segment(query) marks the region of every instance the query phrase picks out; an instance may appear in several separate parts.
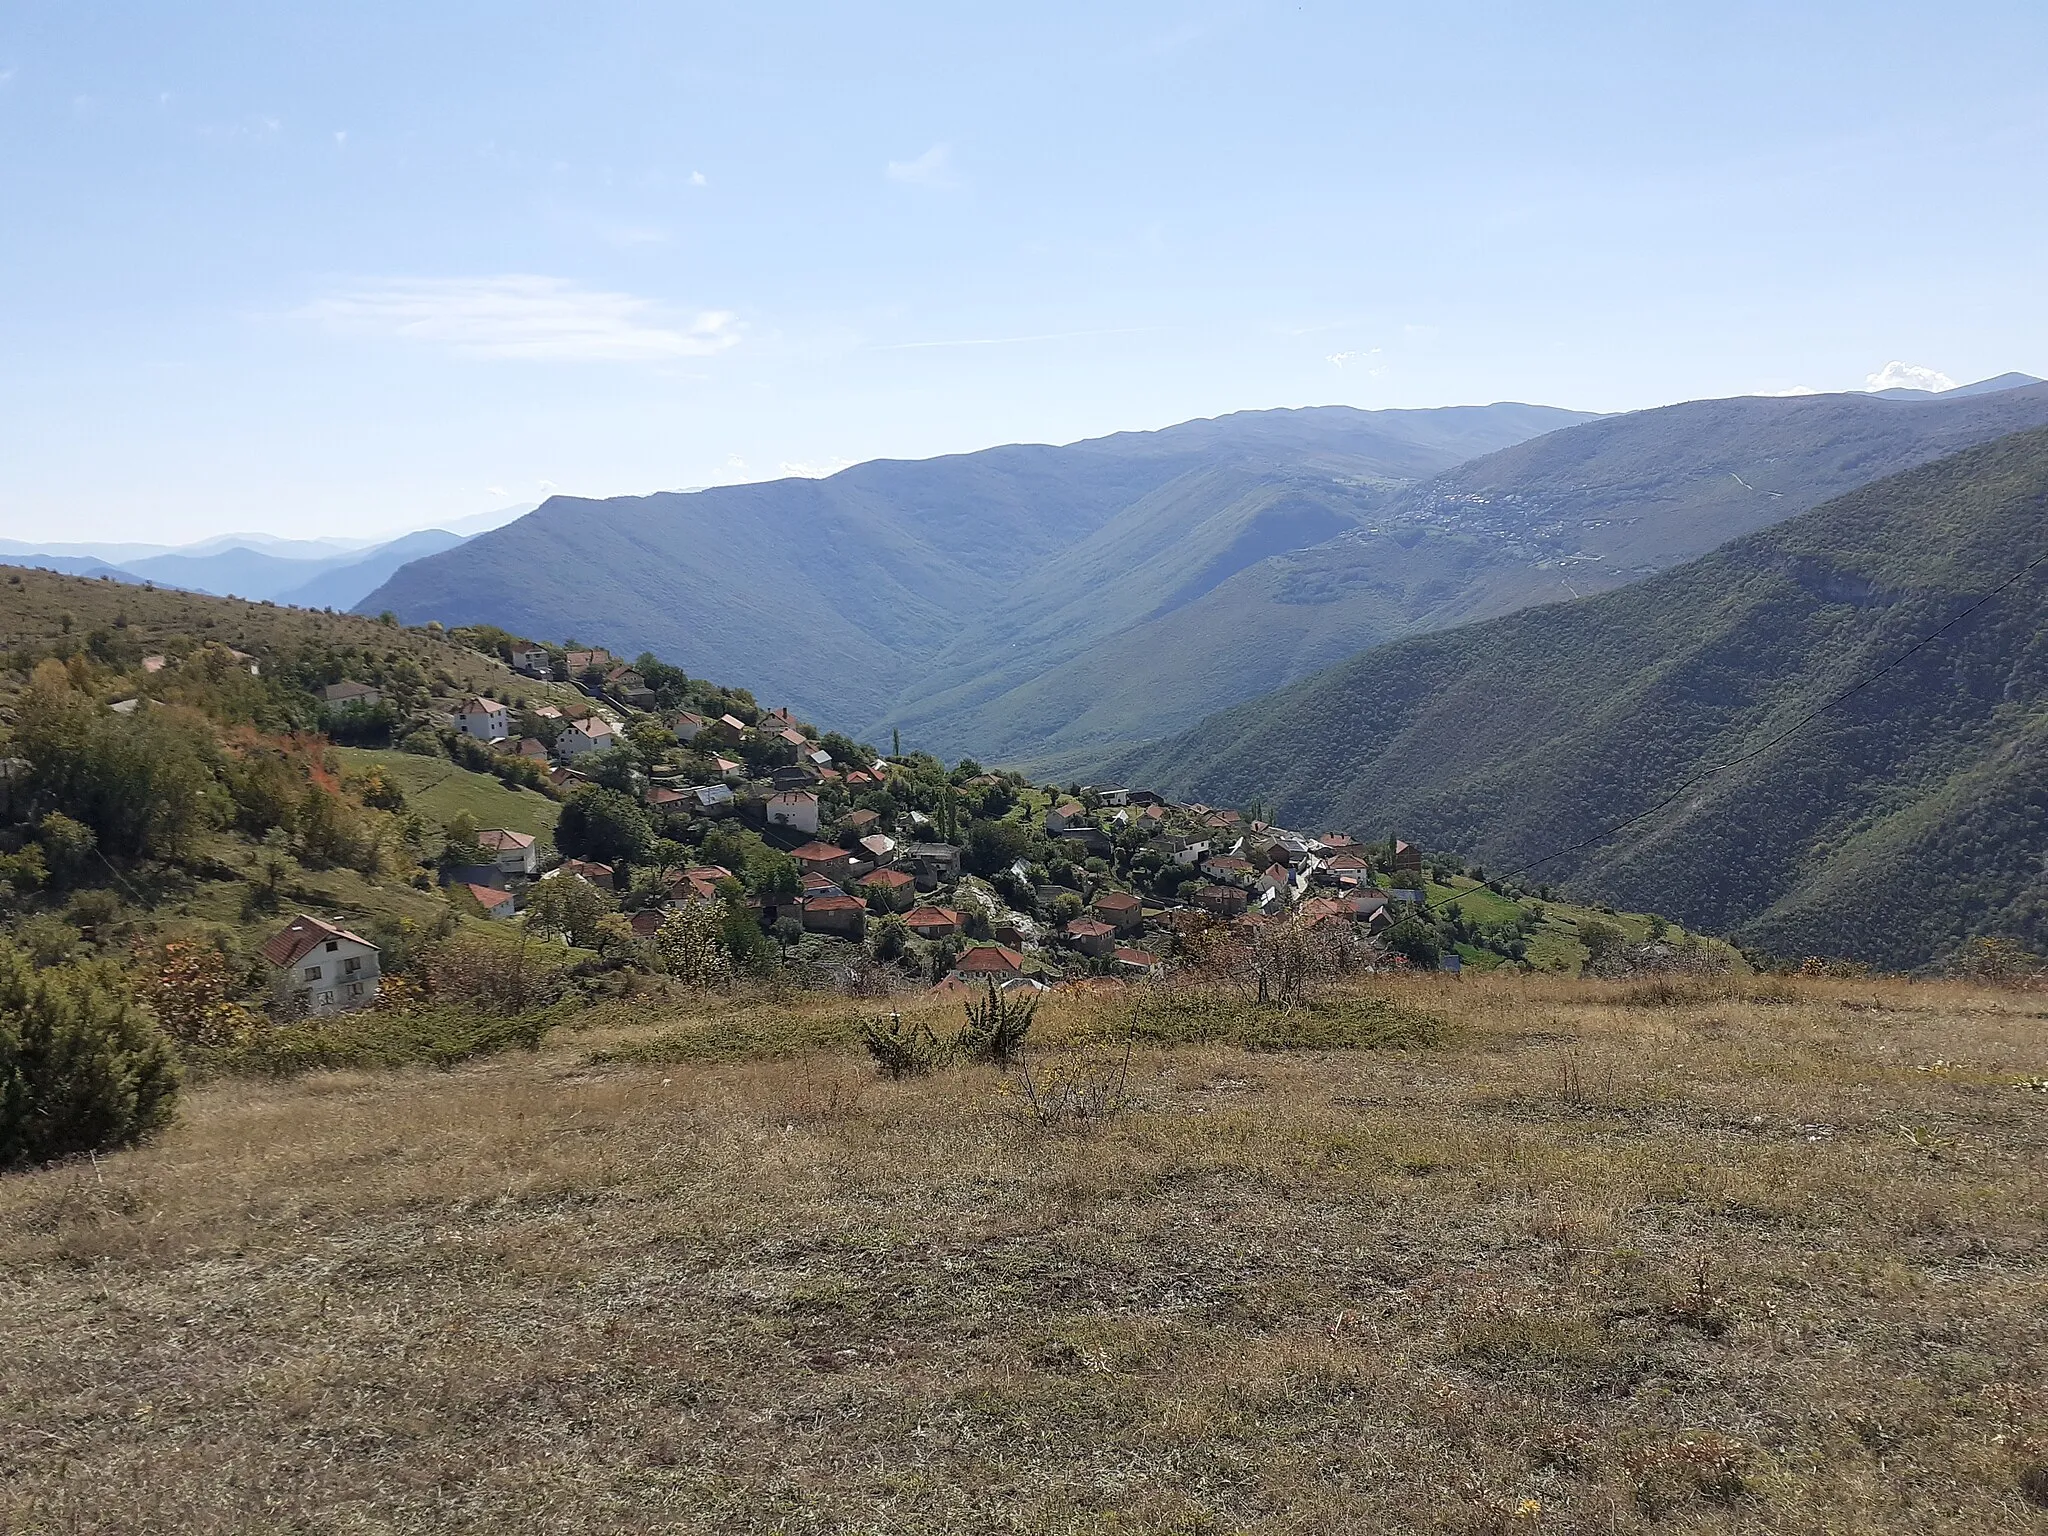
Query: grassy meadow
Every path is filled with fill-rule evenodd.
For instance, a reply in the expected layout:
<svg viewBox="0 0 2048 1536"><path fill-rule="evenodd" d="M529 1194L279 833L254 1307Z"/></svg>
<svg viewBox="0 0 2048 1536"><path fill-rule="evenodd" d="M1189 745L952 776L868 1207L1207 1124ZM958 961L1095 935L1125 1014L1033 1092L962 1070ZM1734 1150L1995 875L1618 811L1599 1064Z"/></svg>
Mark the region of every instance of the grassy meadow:
<svg viewBox="0 0 2048 1536"><path fill-rule="evenodd" d="M866 1003L830 998L619 1001L525 1050L437 1070L202 1082L165 1139L133 1152L0 1180L0 1532L1022 1532L2039 1532L2048 1518L2048 1100L2041 1000L1940 984L1763 978L1617 983L1497 975L1409 981L1322 1005L1313 1029L1235 1028L1231 1004L1183 996L1145 1006L1123 1114L1084 1126L1040 1124L1005 1075L983 1066L888 1082L852 1044ZM1034 1035L1037 1076L1120 1070L1133 1003L1108 991L1048 1000Z"/></svg>

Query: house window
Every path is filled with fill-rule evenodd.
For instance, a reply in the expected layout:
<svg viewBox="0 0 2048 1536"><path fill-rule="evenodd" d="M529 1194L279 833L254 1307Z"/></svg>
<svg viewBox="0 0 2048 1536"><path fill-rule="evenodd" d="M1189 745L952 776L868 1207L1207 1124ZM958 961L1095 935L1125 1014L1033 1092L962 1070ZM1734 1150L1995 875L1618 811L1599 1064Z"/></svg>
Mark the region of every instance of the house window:
<svg viewBox="0 0 2048 1536"><path fill-rule="evenodd" d="M318 995L318 1002L323 1005L329 1005L333 1003L335 999L335 994L332 989L321 991Z"/></svg>
<svg viewBox="0 0 2048 1536"><path fill-rule="evenodd" d="M303 974L303 979L307 981L316 981L322 978L322 967L318 965L313 965L305 968Z"/></svg>
<svg viewBox="0 0 2048 1536"><path fill-rule="evenodd" d="M326 952L333 953L338 950L338 941L332 940L326 942L324 947Z"/></svg>
<svg viewBox="0 0 2048 1536"><path fill-rule="evenodd" d="M343 960L344 976L353 976L360 970L361 962L358 957L348 957Z"/></svg>
<svg viewBox="0 0 2048 1536"><path fill-rule="evenodd" d="M362 997L363 987L360 982L350 982L345 989L345 995L352 999Z"/></svg>

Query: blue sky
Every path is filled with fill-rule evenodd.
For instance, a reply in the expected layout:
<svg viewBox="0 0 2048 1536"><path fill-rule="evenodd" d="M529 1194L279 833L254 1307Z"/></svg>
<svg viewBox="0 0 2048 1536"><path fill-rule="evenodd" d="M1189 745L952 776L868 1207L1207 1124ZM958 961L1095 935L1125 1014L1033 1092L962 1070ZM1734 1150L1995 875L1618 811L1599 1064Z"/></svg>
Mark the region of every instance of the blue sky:
<svg viewBox="0 0 2048 1536"><path fill-rule="evenodd" d="M16 0L0 12L0 536L177 540L233 529L354 536L431 524L549 493L622 494L1162 424L1241 408L1338 402L1374 407L1517 399L1609 410L1729 393L1854 388L1894 360L1964 381L2014 368L2047 375L2048 7L2033 4L1383 5L1316 3L1080 6L109 4Z"/></svg>

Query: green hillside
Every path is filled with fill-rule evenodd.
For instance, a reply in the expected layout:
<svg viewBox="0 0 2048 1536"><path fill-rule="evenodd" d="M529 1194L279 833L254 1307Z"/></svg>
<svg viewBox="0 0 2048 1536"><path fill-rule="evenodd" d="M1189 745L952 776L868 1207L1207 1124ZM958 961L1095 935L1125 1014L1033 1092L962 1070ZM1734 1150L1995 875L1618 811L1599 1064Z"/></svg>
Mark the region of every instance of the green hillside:
<svg viewBox="0 0 2048 1536"><path fill-rule="evenodd" d="M1609 840L1601 831L1650 807L1703 770L1733 760L1894 660L2048 551L2048 432L2034 429L1893 477L1632 587L1379 648L1117 762L1116 776L1223 803L1265 792L1281 818L1401 834L1504 871L1545 859L1533 875L1781 953L1844 954L1889 965L1920 965L1980 932L2048 940L2040 851L2048 826L2048 645L2041 622L2044 576L2037 570L1792 737Z"/></svg>
<svg viewBox="0 0 2048 1536"><path fill-rule="evenodd" d="M576 690L514 674L504 663L437 629L405 629L368 619L26 569L0 575L0 806L0 934L40 933L116 959L163 937L205 934L245 961L288 915L301 908L338 919L403 950L406 937L468 922L425 873L449 824L465 813L478 825L550 835L560 808L544 777L527 764L496 760L494 771L473 771L451 760L414 722L441 717L479 691L509 701L582 709ZM377 686L393 705L392 715L336 716L319 702L318 688L345 679ZM91 833L67 863L64 840L43 831L54 808ZM410 729L409 750L331 745L327 731L367 740Z"/></svg>
<svg viewBox="0 0 2048 1536"><path fill-rule="evenodd" d="M358 606L366 614L391 609L407 622L493 623L524 634L576 637L630 655L649 650L817 717L859 722L877 740L900 722L909 741L954 755L979 744L949 721L1171 605L1187 605L1256 562L1356 526L1398 490L1469 458L1587 418L1581 413L1515 405L1372 413L1342 408L1254 412L1059 447L1019 445L913 463L874 461L830 477L603 501L558 497L513 524L405 568ZM1135 716L1117 739L1141 739L1171 727ZM1049 734L1057 720L1038 714L1024 725L1027 736Z"/></svg>
<svg viewBox="0 0 2048 1536"><path fill-rule="evenodd" d="M1371 646L1548 602L1609 591L1883 476L2048 420L2048 389L2033 388L1973 399L1942 396L1897 403L1860 395L1706 401L1584 422L1459 466L1392 498L1358 530L1260 563L1184 608L1161 614L1031 681L1013 698L990 699L958 727L987 754L1063 774L1090 776L1135 723L1170 733L1235 698L1290 683ZM1051 720L1041 739L1029 734L1041 720Z"/></svg>
<svg viewBox="0 0 2048 1536"><path fill-rule="evenodd" d="M600 502L556 500L512 526L406 568L361 607L414 620L493 621L526 633L579 636L629 654L649 648L822 717L863 722L861 734L1062 776L1085 775L1123 745L1172 735L1217 709L1305 677L1371 645L1623 585L1914 464L2048 420L2048 387L1967 396L1754 398L1698 402L1601 419L1508 404L1434 412L1285 411L1252 413L1057 448L1022 446L917 463L867 463L830 478Z"/></svg>

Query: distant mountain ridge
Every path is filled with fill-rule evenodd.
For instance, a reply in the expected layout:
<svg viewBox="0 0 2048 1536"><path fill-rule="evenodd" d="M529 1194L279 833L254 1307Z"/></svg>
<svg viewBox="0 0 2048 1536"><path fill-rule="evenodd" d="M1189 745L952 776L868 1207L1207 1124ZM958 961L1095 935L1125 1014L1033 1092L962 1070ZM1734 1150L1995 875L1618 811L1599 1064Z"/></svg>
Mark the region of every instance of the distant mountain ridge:
<svg viewBox="0 0 2048 1536"><path fill-rule="evenodd" d="M871 461L833 476L600 501L556 496L527 518L406 568L358 606L363 612L392 608L404 621L493 622L522 633L577 638L626 653L652 648L710 674L744 676L757 691L825 717L862 720L885 734L898 699L960 688L963 698L999 691L1014 646L1074 647L1127 626L1164 601L1187 603L1249 561L1355 523L1397 490L1452 464L1587 416L1546 407L1507 405L1370 413L1342 407L1247 413L1062 446L1014 445L919 462ZM916 744L949 751L958 743L934 727Z"/></svg>
<svg viewBox="0 0 2048 1536"><path fill-rule="evenodd" d="M1893 401L1866 394L1706 401L1604 418L1518 405L1371 413L1338 408L1248 413L1058 447L1022 445L916 463L876 460L831 477L598 502L557 497L530 516L448 553L411 563L358 606L413 621L494 622L514 630L677 656L823 716L861 720L864 734L1062 776L1082 774L1130 744L1169 736L1219 708L1301 678L1374 644L1634 581L1881 476L2048 419L2043 387L1991 391L1987 387Z"/></svg>
<svg viewBox="0 0 2048 1536"><path fill-rule="evenodd" d="M407 561L443 551L463 542L462 534L432 528L383 542L287 540L264 535L222 535L187 546L104 545L0 541L0 564L30 565L70 574L156 584L211 595L280 602L307 607L350 608Z"/></svg>
<svg viewBox="0 0 2048 1536"><path fill-rule="evenodd" d="M2048 943L2048 892L2039 855L2048 835L2048 429L2033 428L1894 475L1631 587L1379 647L1277 693L1217 714L1177 738L1126 754L1108 769L1117 779L1222 802L1265 792L1280 818L1382 835L1389 829L1504 871L1545 858L1535 875L1620 904L1647 906L1782 954L1843 954L1895 967L1926 963L1980 932ZM1819 708L1820 716L1752 761L1701 782L1674 805L1608 839L1601 834L1717 764L1731 762ZM1897 659L1981 602L1984 606L1902 662ZM1984 599L2037 559L2044 565L1989 602ZM1845 705L1822 708L1847 688L1868 681Z"/></svg>

